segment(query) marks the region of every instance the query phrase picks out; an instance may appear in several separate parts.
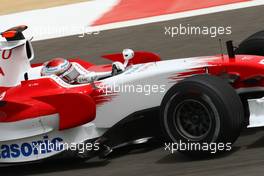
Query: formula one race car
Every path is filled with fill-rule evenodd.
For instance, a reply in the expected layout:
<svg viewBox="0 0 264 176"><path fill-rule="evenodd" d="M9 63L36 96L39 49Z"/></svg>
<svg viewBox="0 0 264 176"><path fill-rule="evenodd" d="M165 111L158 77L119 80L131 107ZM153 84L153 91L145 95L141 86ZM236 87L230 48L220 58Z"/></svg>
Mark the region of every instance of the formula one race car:
<svg viewBox="0 0 264 176"><path fill-rule="evenodd" d="M242 42L235 51L231 41L227 42L228 55L221 55L160 61L160 57L155 54L148 52L127 50L133 57L127 57L126 52L106 55L102 57L125 64L125 69L121 72L111 65L95 65L79 59L70 59L70 63L75 65L79 73L94 72L111 72L110 76L82 84L69 84L56 75L42 76L43 64L30 64L34 54L30 40L25 39L22 32L28 27L24 26L19 26L0 33L7 40L0 43L0 159L0 163L14 163L41 160L62 154L71 150L81 157L90 157L95 155L106 156L114 149L125 144L144 142L153 137L166 141L192 143L216 143L231 144L235 142L243 128L248 127L264 126L263 114L264 78L264 32L257 33ZM206 155L211 152L200 150L183 151L192 156L197 154ZM77 144L91 144L81 152ZM75 149L70 148L71 144L76 144Z"/></svg>

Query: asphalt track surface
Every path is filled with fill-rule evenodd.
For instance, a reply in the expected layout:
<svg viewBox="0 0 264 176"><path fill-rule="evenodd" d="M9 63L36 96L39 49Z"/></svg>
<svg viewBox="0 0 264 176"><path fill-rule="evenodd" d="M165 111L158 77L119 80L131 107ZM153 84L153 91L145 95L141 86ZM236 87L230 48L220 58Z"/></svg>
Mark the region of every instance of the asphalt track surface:
<svg viewBox="0 0 264 176"><path fill-rule="evenodd" d="M42 62L48 60L53 57L78 57L97 64L108 63L99 57L102 54L115 52L119 52L124 48L132 48L136 50L146 50L156 52L164 59L217 54L220 50L217 38L211 38L208 36L184 36L171 38L171 37L164 35L164 26L175 26L179 24L190 24L194 26L232 26L232 35L228 36L222 36L223 40L232 39L238 43L249 35L264 28L264 6L243 9L194 17L151 24L107 31L103 31L98 35L90 35L80 39L76 36L37 42L34 43L37 58L34 62ZM118 151L107 160L94 159L84 162L78 162L70 160L49 162L45 163L0 167L0 175L33 175L84 176L88 175L117 176L142 175L149 176L162 175L201 176L212 175L216 176L229 175L240 176L249 175L263 175L264 169L264 130L260 128L259 129L245 130L233 147L233 151L217 158L204 160L194 160L184 156L179 153L172 155L165 151L163 146L157 145L151 145L147 147L133 150L126 149Z"/></svg>

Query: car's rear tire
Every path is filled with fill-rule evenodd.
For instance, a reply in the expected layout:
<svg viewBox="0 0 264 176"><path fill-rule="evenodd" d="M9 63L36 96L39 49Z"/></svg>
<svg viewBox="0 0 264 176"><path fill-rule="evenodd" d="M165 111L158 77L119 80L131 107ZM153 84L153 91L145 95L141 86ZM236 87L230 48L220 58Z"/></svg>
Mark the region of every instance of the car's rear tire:
<svg viewBox="0 0 264 176"><path fill-rule="evenodd" d="M257 55L264 56L264 31L260 31L252 35L240 43L239 46L235 51L236 54L242 54L253 55Z"/></svg>
<svg viewBox="0 0 264 176"><path fill-rule="evenodd" d="M166 94L163 99L161 106L161 126L167 139L174 144L177 144L179 151L192 156L208 156L214 153L218 153L223 150L230 150L232 145L239 136L243 126L244 116L243 107L240 98L232 87L222 79L214 76L206 75L197 75L186 79L173 86ZM212 145L222 146L223 147L210 150ZM185 145L185 150L181 150L180 145ZM190 148L191 145L196 146L196 148ZM210 144L211 147L207 149Z"/></svg>

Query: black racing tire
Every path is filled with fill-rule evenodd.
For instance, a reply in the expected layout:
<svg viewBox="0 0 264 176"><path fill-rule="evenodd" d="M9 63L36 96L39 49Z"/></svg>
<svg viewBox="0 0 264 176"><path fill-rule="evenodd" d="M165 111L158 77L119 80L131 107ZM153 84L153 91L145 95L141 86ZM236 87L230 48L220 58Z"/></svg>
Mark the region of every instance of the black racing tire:
<svg viewBox="0 0 264 176"><path fill-rule="evenodd" d="M187 78L171 87L165 95L161 104L160 119L162 129L167 140L173 144L178 144L178 152L179 151L193 157L205 157L231 150L231 146L236 140L238 138L243 127L244 115L243 106L239 96L231 86L224 80L215 76L206 75L206 74L204 75L197 75ZM179 146L184 144L185 148L181 148ZM210 148L216 146L220 146L215 149ZM186 148L186 144L190 146Z"/></svg>
<svg viewBox="0 0 264 176"><path fill-rule="evenodd" d="M235 50L235 54L239 54L254 55L264 56L264 31L260 31L252 35L240 43L238 48Z"/></svg>

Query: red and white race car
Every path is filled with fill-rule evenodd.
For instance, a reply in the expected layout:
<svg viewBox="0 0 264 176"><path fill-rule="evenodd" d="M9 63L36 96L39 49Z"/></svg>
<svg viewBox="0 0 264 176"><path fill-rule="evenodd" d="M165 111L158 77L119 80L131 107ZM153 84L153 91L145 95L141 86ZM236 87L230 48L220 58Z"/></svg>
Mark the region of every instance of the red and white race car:
<svg viewBox="0 0 264 176"><path fill-rule="evenodd" d="M117 73L113 65L95 65L79 59L71 59L70 62L75 65L79 73L94 72L111 72L112 74L105 78L82 84L69 84L56 75L42 76L41 71L44 64L30 64L34 54L30 40L25 39L22 32L27 26L20 26L8 30L0 34L7 40L0 43L0 152L0 163L13 163L42 160L54 156L58 156L67 151L72 144L86 144L86 148L81 153L77 146L74 151L81 157L88 157L101 154L107 155L111 150L126 143L141 143L152 137L157 137L174 142L182 141L188 143L234 143L244 127L252 127L263 126L264 96L264 48L263 32L257 33L247 39L234 51L231 41L227 42L228 55L221 55L189 58L161 61L158 55L152 53L139 51L134 52L132 58L128 58L120 53L103 56L113 61L118 61L127 64L124 71ZM208 151L184 151L190 155L202 154L207 155Z"/></svg>

